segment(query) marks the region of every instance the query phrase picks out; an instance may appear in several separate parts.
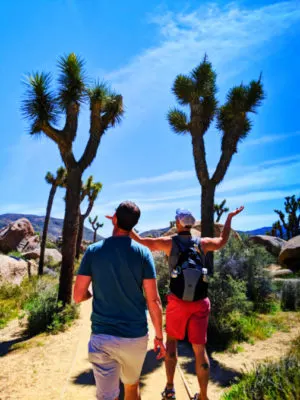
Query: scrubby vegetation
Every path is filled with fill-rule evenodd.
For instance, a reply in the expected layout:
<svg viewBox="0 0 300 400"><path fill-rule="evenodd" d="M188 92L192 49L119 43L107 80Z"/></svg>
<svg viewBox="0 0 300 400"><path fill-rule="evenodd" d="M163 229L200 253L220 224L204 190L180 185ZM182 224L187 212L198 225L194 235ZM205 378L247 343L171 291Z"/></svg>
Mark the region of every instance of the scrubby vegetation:
<svg viewBox="0 0 300 400"><path fill-rule="evenodd" d="M300 399L300 377L299 373L300 369L300 335L295 341L292 346L289 353L283 358L276 362L264 363L257 366L254 371L243 376L239 383L233 386L222 398L224 400L285 400Z"/></svg>
<svg viewBox="0 0 300 400"><path fill-rule="evenodd" d="M2 328L12 319L18 316L24 319L26 326L27 334L32 335L42 332L56 333L65 329L74 319L78 317L78 307L72 304L62 309L60 303L57 303L58 285L57 280L49 277L44 277L41 279L34 278L24 280L20 286L16 285L6 284L0 286L0 328Z"/></svg>
<svg viewBox="0 0 300 400"><path fill-rule="evenodd" d="M299 311L300 309L300 279L295 279L291 280L287 280L283 282L282 286L282 290L281 305L283 310Z"/></svg>
<svg viewBox="0 0 300 400"><path fill-rule="evenodd" d="M167 258L164 252L154 252L154 257L157 275L157 279L158 289L162 302L165 307L166 304L166 296L169 290L169 270Z"/></svg>

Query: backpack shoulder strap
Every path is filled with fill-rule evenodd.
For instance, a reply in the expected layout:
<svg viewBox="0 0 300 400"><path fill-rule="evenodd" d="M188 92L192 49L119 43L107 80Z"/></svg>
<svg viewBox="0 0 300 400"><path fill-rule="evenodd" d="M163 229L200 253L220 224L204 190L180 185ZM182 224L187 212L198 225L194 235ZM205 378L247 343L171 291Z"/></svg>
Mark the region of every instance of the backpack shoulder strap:
<svg viewBox="0 0 300 400"><path fill-rule="evenodd" d="M178 235L174 236L172 238L173 243L175 243L175 244L181 253L185 251L186 250L184 246L180 240L178 236Z"/></svg>

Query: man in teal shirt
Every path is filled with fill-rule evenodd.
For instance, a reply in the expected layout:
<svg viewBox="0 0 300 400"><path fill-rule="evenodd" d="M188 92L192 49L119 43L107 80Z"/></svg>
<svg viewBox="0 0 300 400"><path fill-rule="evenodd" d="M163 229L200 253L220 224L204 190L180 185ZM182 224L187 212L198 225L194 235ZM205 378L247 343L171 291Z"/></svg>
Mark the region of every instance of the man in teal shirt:
<svg viewBox="0 0 300 400"><path fill-rule="evenodd" d="M94 244L88 248L82 260L75 283L74 292L74 300L78 303L88 299L93 296L93 308L91 317L92 325L92 333L89 345L89 358L92 363L97 389L97 400L116 400L119 395L119 378L125 384L125 400L139 400L139 378L147 349L148 333L146 313L147 305L154 326L156 335L154 343L155 350L159 349L158 358L164 357L165 353L162 331L162 308L157 289L155 267L151 252L144 246L137 243L128 236L140 218L140 210L134 203L126 201L120 204L112 218L113 226L113 235L109 238ZM91 282L93 295L88 289Z"/></svg>

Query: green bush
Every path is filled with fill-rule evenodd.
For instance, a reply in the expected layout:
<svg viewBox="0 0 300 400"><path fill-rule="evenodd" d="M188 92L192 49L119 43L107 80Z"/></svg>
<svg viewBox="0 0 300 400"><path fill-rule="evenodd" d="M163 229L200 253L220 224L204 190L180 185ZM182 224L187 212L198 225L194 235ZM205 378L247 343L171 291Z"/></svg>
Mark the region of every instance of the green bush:
<svg viewBox="0 0 300 400"><path fill-rule="evenodd" d="M223 274L216 272L210 281L209 288L209 296L211 303L211 313L209 321L208 334L209 342L215 346L225 348L229 343L246 339L241 324L241 316L249 313L252 308L252 303L247 300L246 291L246 283L241 280L234 279L232 276Z"/></svg>
<svg viewBox="0 0 300 400"><path fill-rule="evenodd" d="M294 279L292 280L287 280L283 282L282 286L282 290L281 305L283 310L287 310L296 311L300 310L300 279Z"/></svg>
<svg viewBox="0 0 300 400"><path fill-rule="evenodd" d="M63 310L60 304L57 304L57 293L58 289L57 280L51 277L46 276L42 278L35 277L24 279L20 286L9 284L4 284L0 286L0 328L3 328L11 319L16 318L23 309L28 316L27 323L27 330L30 335L34 335L41 332L48 332L55 333L65 329L74 319L78 317L78 307L73 304L66 306Z"/></svg>
<svg viewBox="0 0 300 400"><path fill-rule="evenodd" d="M59 247L54 242L48 239L46 241L46 248L51 249L56 249Z"/></svg>
<svg viewBox="0 0 300 400"><path fill-rule="evenodd" d="M255 370L243 376L238 384L234 385L229 391L222 396L222 400L290 400L294 399L296 400L300 398L300 335L293 344L293 345L288 355L276 362L266 363L261 364L256 367Z"/></svg>
<svg viewBox="0 0 300 400"><path fill-rule="evenodd" d="M24 308L28 314L27 329L29 335L34 335L43 332L56 333L59 331L63 331L66 327L70 325L71 321L78 317L78 307L73 304L69 305L64 308L61 307L61 304L57 303L58 288L56 283L41 280L37 283L35 292L32 293L30 297L26 302Z"/></svg>
<svg viewBox="0 0 300 400"><path fill-rule="evenodd" d="M218 252L217 251L215 262L215 269L223 275L230 275L235 279L239 279L246 282L247 286L247 298L252 301L254 305L254 310L258 312L271 312L274 308L274 303L276 303L276 296L273 288L271 279L264 269L268 265L275 262L275 257L268 253L262 246L258 246L254 244L246 237L242 237L242 240L231 238L225 247Z"/></svg>
<svg viewBox="0 0 300 400"><path fill-rule="evenodd" d="M169 272L169 268L167 260L165 254L161 252L156 252L153 254L156 268L157 276L157 281L158 289L162 302L165 307L166 304L166 296L169 290L169 278L170 280Z"/></svg>
<svg viewBox="0 0 300 400"><path fill-rule="evenodd" d="M7 283L0 286L0 329L5 327L10 320L17 317L20 306L20 302L21 288L17 285Z"/></svg>

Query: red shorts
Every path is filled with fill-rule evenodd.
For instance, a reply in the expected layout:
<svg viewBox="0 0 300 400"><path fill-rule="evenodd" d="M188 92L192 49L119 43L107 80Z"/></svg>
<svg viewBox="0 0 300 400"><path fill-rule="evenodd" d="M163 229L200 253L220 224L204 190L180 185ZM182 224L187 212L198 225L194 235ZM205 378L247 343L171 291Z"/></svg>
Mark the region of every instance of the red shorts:
<svg viewBox="0 0 300 400"><path fill-rule="evenodd" d="M207 338L207 331L210 308L210 300L207 298L193 302L184 301L178 298L174 294L169 294L167 297L168 302L166 310L166 331L168 335L179 340L183 340L187 330L189 342L193 344L206 344Z"/></svg>

